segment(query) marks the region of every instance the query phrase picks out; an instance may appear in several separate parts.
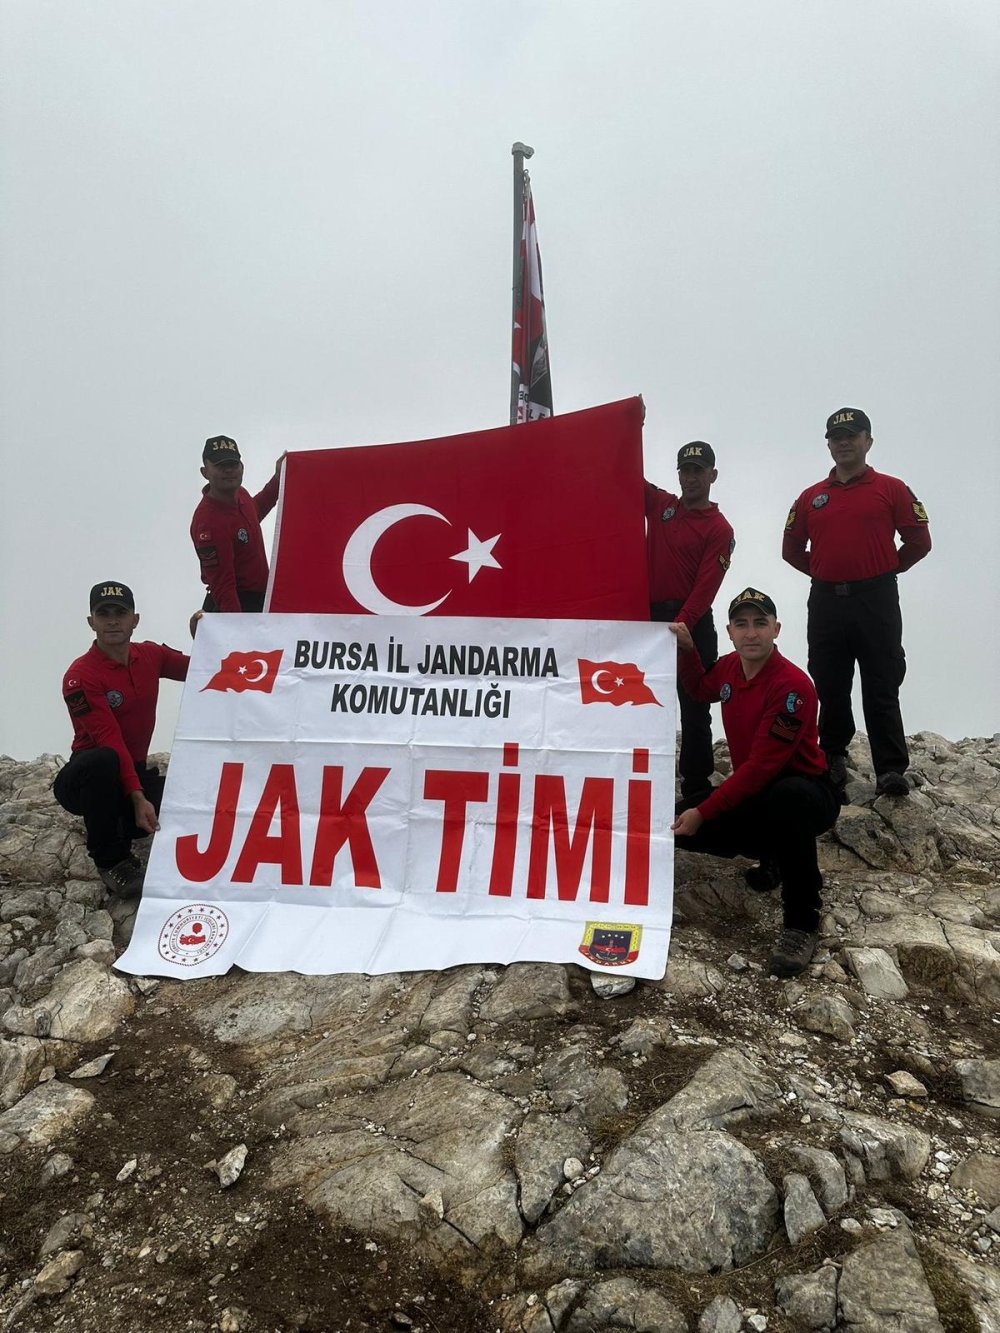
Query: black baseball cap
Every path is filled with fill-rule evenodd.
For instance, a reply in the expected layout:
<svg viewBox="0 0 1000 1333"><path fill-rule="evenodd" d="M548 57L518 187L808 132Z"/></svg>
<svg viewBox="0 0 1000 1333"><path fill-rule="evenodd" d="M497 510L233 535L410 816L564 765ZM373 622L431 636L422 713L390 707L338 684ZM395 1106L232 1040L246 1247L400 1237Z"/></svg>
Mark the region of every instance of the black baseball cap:
<svg viewBox="0 0 1000 1333"><path fill-rule="evenodd" d="M115 604L120 605L131 611L135 610L135 602L132 590L126 585L118 581L106 581L94 585L90 592L89 602L91 612L104 605Z"/></svg>
<svg viewBox="0 0 1000 1333"><path fill-rule="evenodd" d="M837 410L828 419L826 425L826 438L829 439L833 433L842 433L854 435L864 432L871 434L871 422L866 413L860 409L846 407Z"/></svg>
<svg viewBox="0 0 1000 1333"><path fill-rule="evenodd" d="M241 456L236 441L229 437L222 435L206 439L203 451L203 462L208 462L216 464L227 462L241 462Z"/></svg>
<svg viewBox="0 0 1000 1333"><path fill-rule="evenodd" d="M771 597L757 589L747 587L731 601L728 611L728 619L731 621L736 611L746 604L762 610L768 615L777 616L776 607Z"/></svg>
<svg viewBox="0 0 1000 1333"><path fill-rule="evenodd" d="M716 467L716 460L714 451L708 443L701 441L692 441L684 446L678 451L677 462L678 469L685 465L692 464L707 469Z"/></svg>

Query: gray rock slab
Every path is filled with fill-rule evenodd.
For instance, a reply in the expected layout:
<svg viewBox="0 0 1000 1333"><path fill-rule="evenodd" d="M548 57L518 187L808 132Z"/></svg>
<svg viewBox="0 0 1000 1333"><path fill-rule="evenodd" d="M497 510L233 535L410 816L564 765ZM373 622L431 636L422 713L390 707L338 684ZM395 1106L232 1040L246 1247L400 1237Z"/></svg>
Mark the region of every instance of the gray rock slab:
<svg viewBox="0 0 1000 1333"><path fill-rule="evenodd" d="M821 1034L843 1042L850 1041L854 1034L854 1025L857 1020L857 1013L842 995L816 992L804 997L792 1010L792 1017L803 1029Z"/></svg>
<svg viewBox="0 0 1000 1333"><path fill-rule="evenodd" d="M5 1109L15 1104L37 1080L46 1063L45 1051L42 1041L34 1037L22 1037L0 1040L0 1108Z"/></svg>
<svg viewBox="0 0 1000 1333"><path fill-rule="evenodd" d="M786 1275L775 1282L775 1296L777 1307L802 1329L815 1330L833 1329L837 1315L837 1296L838 1274L836 1268L826 1265L812 1272Z"/></svg>
<svg viewBox="0 0 1000 1333"><path fill-rule="evenodd" d="M72 1247L79 1242L93 1237L93 1228L90 1218L84 1213L72 1212L63 1215L52 1225L46 1234L39 1249L38 1256L42 1260L50 1255Z"/></svg>
<svg viewBox="0 0 1000 1333"><path fill-rule="evenodd" d="M697 1327L697 1333L739 1333L743 1325L741 1309L731 1297L724 1295L717 1295L701 1314Z"/></svg>
<svg viewBox="0 0 1000 1333"><path fill-rule="evenodd" d="M783 1182L784 1198L783 1213L786 1232L791 1244L796 1245L809 1234L822 1228L826 1223L826 1218L807 1177L799 1172L792 1172L785 1175Z"/></svg>
<svg viewBox="0 0 1000 1333"><path fill-rule="evenodd" d="M661 989L675 995L694 998L711 996L723 990L727 983L726 979L720 970L711 964L682 955L675 956L672 954L668 960L665 976L658 984Z"/></svg>
<svg viewBox="0 0 1000 1333"><path fill-rule="evenodd" d="M736 1050L722 1050L713 1053L698 1069L685 1087L649 1116L642 1127L649 1135L665 1130L717 1129L749 1119L769 1115L777 1108L781 1093L775 1081L748 1058Z"/></svg>
<svg viewBox="0 0 1000 1333"><path fill-rule="evenodd" d="M68 1289L70 1282L83 1265L85 1256L81 1250L61 1252L43 1266L34 1279L33 1287L37 1294L43 1296L57 1295Z"/></svg>
<svg viewBox="0 0 1000 1333"><path fill-rule="evenodd" d="M580 1303L573 1309L565 1323L557 1325L561 1333L595 1333L599 1330L626 1330L632 1333L688 1333L688 1324L681 1311L661 1292L644 1286L630 1277L618 1277L595 1283L587 1289Z"/></svg>
<svg viewBox="0 0 1000 1333"><path fill-rule="evenodd" d="M621 1113L628 1106L628 1088L623 1075L616 1069L607 1067L595 1057L594 1050L590 1046L568 1045L556 1051L542 1062L540 1072L552 1103L560 1111L565 1112L577 1109L589 1125L595 1124Z"/></svg>
<svg viewBox="0 0 1000 1333"><path fill-rule="evenodd" d="M523 1019L540 1019L565 1016L577 1010L569 989L567 969L561 965L542 963L518 963L505 968L500 974L493 989L480 1005L480 1019L492 1023L507 1023Z"/></svg>
<svg viewBox="0 0 1000 1333"><path fill-rule="evenodd" d="M832 1152L814 1147L796 1145L789 1150L792 1157L808 1177L821 1204L827 1215L832 1215L846 1205L849 1195L844 1167Z"/></svg>
<svg viewBox="0 0 1000 1333"><path fill-rule="evenodd" d="M296 1139L274 1159L269 1182L272 1187L295 1185L309 1204L323 1211L341 1225L398 1239L400 1226L418 1224L418 1247L427 1257L471 1256L491 1236L509 1248L520 1241L524 1224L517 1206L517 1185L509 1163L509 1136L522 1117L515 1106L507 1099L456 1074L441 1073L422 1080L393 1083L372 1092L344 1097L334 1104L298 1114L288 1124ZM436 1189L441 1194L445 1215L436 1226L429 1226L427 1211L419 1208L420 1200Z"/></svg>
<svg viewBox="0 0 1000 1333"><path fill-rule="evenodd" d="M692 1273L728 1270L765 1249L778 1226L778 1195L756 1156L725 1132L645 1132L641 1128L613 1152L600 1174L576 1192L558 1214L537 1231L530 1255L542 1268L551 1263L578 1269L628 1267L673 1268Z"/></svg>
<svg viewBox="0 0 1000 1333"><path fill-rule="evenodd" d="M845 1258L838 1287L839 1327L850 1333L945 1333L934 1300L912 1238L903 1232L862 1245Z"/></svg>
<svg viewBox="0 0 1000 1333"><path fill-rule="evenodd" d="M20 1101L0 1115L0 1139L10 1150L22 1143L30 1147L45 1147L53 1143L64 1133L81 1121L96 1104L92 1094L81 1088L71 1088L54 1079L32 1089Z"/></svg>
<svg viewBox="0 0 1000 1333"><path fill-rule="evenodd" d="M926 985L962 1000L994 1011L1000 1008L1000 934L944 921L912 912L883 921L865 923L856 942L863 946L884 948L898 959L901 972L908 981Z"/></svg>
<svg viewBox="0 0 1000 1333"><path fill-rule="evenodd" d="M934 1253L950 1270L970 1303L974 1316L978 1321L978 1333L1000 1333L1000 1271L995 1266L975 1261L956 1249L935 1242L931 1244Z"/></svg>
<svg viewBox="0 0 1000 1333"><path fill-rule="evenodd" d="M537 1221L564 1182L563 1164L569 1156L584 1160L590 1151L590 1140L585 1130L567 1117L536 1112L526 1116L518 1132L515 1145L514 1167L518 1182L520 1210L529 1225Z"/></svg>
<svg viewBox="0 0 1000 1333"><path fill-rule="evenodd" d="M973 1059L955 1061L954 1068L961 1082L963 1096L967 1101L1000 1113L1000 1060Z"/></svg>
<svg viewBox="0 0 1000 1333"><path fill-rule="evenodd" d="M906 998L909 993L909 989L893 959L883 948L853 947L845 950L848 968L858 980L866 994L882 999L895 1000Z"/></svg>
<svg viewBox="0 0 1000 1333"><path fill-rule="evenodd" d="M218 997L202 1004L196 992L191 992L192 1016L199 1027L229 1045L254 1046L296 1034L337 1028L338 1024L357 1025L370 1021L374 1009L376 1022L390 1003L398 983L394 975L371 978L358 974L331 976L301 976L291 973L244 975L217 989Z"/></svg>
<svg viewBox="0 0 1000 1333"><path fill-rule="evenodd" d="M953 1189L972 1190L991 1208L1000 1205L1000 1157L984 1152L975 1152L961 1162L949 1178L949 1186Z"/></svg>
<svg viewBox="0 0 1000 1333"><path fill-rule="evenodd" d="M879 1180L897 1175L906 1180L915 1179L927 1164L930 1154L930 1139L924 1132L902 1122L892 1122L860 1112L838 1111L834 1114L841 1124L840 1137L846 1148L863 1162L868 1178Z"/></svg>
<svg viewBox="0 0 1000 1333"><path fill-rule="evenodd" d="M134 1012L135 1002L129 986L123 979L92 960L83 959L67 965L59 974L45 998L23 1012L36 1018L43 1012L49 1016L48 1035L54 1038L76 1042L88 1042L102 1040L112 1035L123 1020Z"/></svg>

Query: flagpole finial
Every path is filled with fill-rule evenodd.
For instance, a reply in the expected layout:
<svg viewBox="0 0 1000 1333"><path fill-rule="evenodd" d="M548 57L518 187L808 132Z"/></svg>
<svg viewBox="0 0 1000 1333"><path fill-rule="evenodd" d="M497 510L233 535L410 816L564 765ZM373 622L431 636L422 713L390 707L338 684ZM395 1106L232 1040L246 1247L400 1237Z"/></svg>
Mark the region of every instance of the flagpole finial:
<svg viewBox="0 0 1000 1333"><path fill-rule="evenodd" d="M511 152L513 156L520 155L526 158L532 157L534 152L533 148L517 140L512 146Z"/></svg>

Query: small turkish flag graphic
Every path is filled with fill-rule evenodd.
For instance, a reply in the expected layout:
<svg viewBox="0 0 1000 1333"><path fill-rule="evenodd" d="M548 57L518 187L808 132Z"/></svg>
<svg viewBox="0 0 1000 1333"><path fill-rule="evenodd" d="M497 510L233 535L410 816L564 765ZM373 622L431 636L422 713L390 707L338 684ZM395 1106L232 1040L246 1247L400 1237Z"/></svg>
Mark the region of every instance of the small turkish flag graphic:
<svg viewBox="0 0 1000 1333"><path fill-rule="evenodd" d="M269 652L231 652L221 663L219 669L201 691L209 690L242 692L252 690L271 693L276 679L283 651L279 649Z"/></svg>
<svg viewBox="0 0 1000 1333"><path fill-rule="evenodd" d="M607 703L617 706L624 704L635 705L651 703L661 707L650 689L644 682L644 674L635 663L620 663L612 661L594 662L584 659L578 659L582 704Z"/></svg>

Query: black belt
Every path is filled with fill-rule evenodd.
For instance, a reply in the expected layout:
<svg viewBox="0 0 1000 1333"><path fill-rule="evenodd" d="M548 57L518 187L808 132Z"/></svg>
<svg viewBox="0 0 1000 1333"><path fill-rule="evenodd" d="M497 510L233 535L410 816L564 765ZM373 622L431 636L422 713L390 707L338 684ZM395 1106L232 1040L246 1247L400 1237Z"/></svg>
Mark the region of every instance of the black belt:
<svg viewBox="0 0 1000 1333"><path fill-rule="evenodd" d="M894 570L868 579L844 582L834 582L816 579L812 579L813 586L832 592L836 596L850 596L865 589L890 580L895 581L897 576Z"/></svg>

